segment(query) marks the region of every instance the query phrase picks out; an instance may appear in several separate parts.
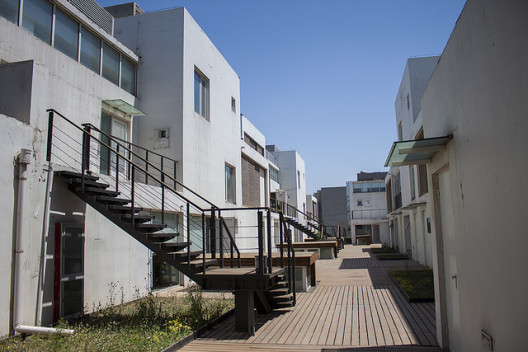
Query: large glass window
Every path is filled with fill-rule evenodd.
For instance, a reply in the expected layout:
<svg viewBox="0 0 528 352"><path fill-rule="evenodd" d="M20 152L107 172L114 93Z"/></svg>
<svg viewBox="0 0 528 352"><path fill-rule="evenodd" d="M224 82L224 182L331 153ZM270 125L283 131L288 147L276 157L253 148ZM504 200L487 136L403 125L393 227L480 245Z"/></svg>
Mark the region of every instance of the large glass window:
<svg viewBox="0 0 528 352"><path fill-rule="evenodd" d="M236 199L235 186L236 186L235 179L235 168L230 166L226 164L225 167L225 192L226 202L229 202L234 204L236 203Z"/></svg>
<svg viewBox="0 0 528 352"><path fill-rule="evenodd" d="M102 76L118 86L119 83L119 68L120 56L118 52L105 43L103 43L103 55Z"/></svg>
<svg viewBox="0 0 528 352"><path fill-rule="evenodd" d="M40 39L50 44L51 42L52 14L52 4L46 0L25 0L24 3L23 10L22 27L24 28Z"/></svg>
<svg viewBox="0 0 528 352"><path fill-rule="evenodd" d="M82 28L81 33L81 53L80 62L84 65L92 70L98 74L100 70L100 60L101 40L90 32L84 28Z"/></svg>
<svg viewBox="0 0 528 352"><path fill-rule="evenodd" d="M207 119L209 118L208 113L208 108L209 82L207 78L199 73L195 71L194 80L194 111L202 116Z"/></svg>
<svg viewBox="0 0 528 352"><path fill-rule="evenodd" d="M57 8L56 10L55 19L54 47L70 57L76 60L78 55L78 36L79 24L67 15L61 10Z"/></svg>
<svg viewBox="0 0 528 352"><path fill-rule="evenodd" d="M2 0L2 2L0 6L0 15L3 17L16 24L18 24L19 2L19 0Z"/></svg>
<svg viewBox="0 0 528 352"><path fill-rule="evenodd" d="M275 181L275 182L279 183L279 175L277 170L272 167L270 167L270 176L271 180Z"/></svg>
<svg viewBox="0 0 528 352"><path fill-rule="evenodd" d="M132 94L136 93L135 89L136 85L136 68L134 63L127 59L123 57L121 63L121 88L128 92Z"/></svg>

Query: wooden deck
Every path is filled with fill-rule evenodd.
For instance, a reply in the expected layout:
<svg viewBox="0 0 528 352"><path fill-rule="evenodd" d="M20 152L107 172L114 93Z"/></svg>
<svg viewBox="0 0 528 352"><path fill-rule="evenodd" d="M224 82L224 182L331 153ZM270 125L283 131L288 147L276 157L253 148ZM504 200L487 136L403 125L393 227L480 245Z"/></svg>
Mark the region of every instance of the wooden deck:
<svg viewBox="0 0 528 352"><path fill-rule="evenodd" d="M320 284L309 292L297 294L297 304L295 308L276 311L266 315L257 315L257 330L254 336L235 332L233 318L216 327L201 338L194 341L182 349L182 351L266 351L329 351L333 350L346 351L439 351L436 340L434 303L417 303L409 304L394 285L388 276L388 268L419 269L420 265L411 261L379 261L371 256L368 246L355 246L347 245L336 260L321 260L316 263L317 275Z"/></svg>

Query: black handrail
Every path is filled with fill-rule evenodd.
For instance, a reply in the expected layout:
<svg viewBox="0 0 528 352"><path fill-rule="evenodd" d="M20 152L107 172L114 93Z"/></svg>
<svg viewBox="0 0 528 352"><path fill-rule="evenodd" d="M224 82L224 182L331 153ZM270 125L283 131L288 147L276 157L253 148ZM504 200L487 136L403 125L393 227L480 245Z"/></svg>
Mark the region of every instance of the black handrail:
<svg viewBox="0 0 528 352"><path fill-rule="evenodd" d="M288 267L289 279L294 281L290 284L290 291L295 283L295 256L291 242L291 234L287 228L282 212L269 207L237 208L220 209L206 199L184 185L163 170L163 159L161 159L161 169L131 149L130 146L141 148L146 151L151 152L134 144L117 137L109 135L89 123L85 124L81 127L54 109L48 109L49 116L48 127L48 141L46 159L51 162L52 154L54 119L55 114L81 132L83 141L82 148L81 169L82 187L84 191L86 175L90 173L90 159L91 149L90 144L92 140L100 146L108 149L109 155L116 154L115 162L116 166L116 191L119 187L119 165L122 161L127 166L130 183L131 209L135 209L136 178L138 172L143 173L157 183L161 188L161 218L163 225L165 221L165 191L167 190L186 203L187 227L187 238L190 243L190 208L191 204L202 216L202 243L203 275L205 275L205 263L208 239L212 241L210 247L212 258L216 258L216 234L220 235L220 265L223 266L224 254L223 231L225 228L230 245L231 261L231 267L234 267L234 250L237 254L238 267L242 266L240 251L232 234L221 212L222 210L231 211L235 210L256 211L258 224L258 245L259 257L258 274L263 275L265 271L272 275L271 213L278 213L280 217L281 267L284 267L284 259L283 236L287 236L288 246ZM180 193L171 185L166 182L166 178L172 180L209 205L211 209L204 209ZM268 263L264 262L264 234L263 211L267 211L267 221ZM108 141L104 142L92 134L92 130L98 132L107 137ZM135 211L131 211L131 224L135 226ZM206 226L206 212L210 212L210 225ZM187 258L190 266L190 244L187 248ZM153 175L151 170L157 170L160 175ZM114 161L110 159L109 172ZM217 217L220 225L217 233ZM141 160L145 165L136 163ZM160 154L152 152L159 156L164 157ZM295 297L295 287L293 291Z"/></svg>

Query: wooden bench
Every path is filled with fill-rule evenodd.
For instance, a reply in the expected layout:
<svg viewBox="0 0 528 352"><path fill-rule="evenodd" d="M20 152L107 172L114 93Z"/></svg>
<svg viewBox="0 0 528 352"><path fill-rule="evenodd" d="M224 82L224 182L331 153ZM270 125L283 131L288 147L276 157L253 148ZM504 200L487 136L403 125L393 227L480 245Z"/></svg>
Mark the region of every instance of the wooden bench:
<svg viewBox="0 0 528 352"><path fill-rule="evenodd" d="M310 286L316 286L316 274L315 263L319 258L318 252L296 252L295 255L296 277L296 291L307 291ZM259 253L249 252L244 252L240 254L241 260L241 267L255 267L255 260ZM272 252L272 267L281 267L280 252ZM230 254L224 255L224 267L230 267L231 263ZM287 266L287 255L285 252L284 261L285 268ZM237 258L235 255L234 265L237 266ZM219 259L219 253L217 253L215 258ZM211 258L210 253L205 258ZM264 253L265 257L268 253ZM219 266L218 262L215 266Z"/></svg>
<svg viewBox="0 0 528 352"><path fill-rule="evenodd" d="M319 253L320 259L332 259L337 258L338 249L338 245L336 241L310 241L308 242L296 242L292 243L294 249L297 253L299 250L310 251L316 251ZM286 243L282 245L286 248ZM280 247L279 243L276 247Z"/></svg>

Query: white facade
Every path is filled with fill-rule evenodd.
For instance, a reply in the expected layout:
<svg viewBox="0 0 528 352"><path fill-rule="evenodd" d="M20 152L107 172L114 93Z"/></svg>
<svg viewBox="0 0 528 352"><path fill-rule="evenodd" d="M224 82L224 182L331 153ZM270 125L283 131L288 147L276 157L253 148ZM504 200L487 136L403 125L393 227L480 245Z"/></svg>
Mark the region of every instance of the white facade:
<svg viewBox="0 0 528 352"><path fill-rule="evenodd" d="M8 63L0 65L2 141L0 191L4 196L1 215L5 224L11 224L20 216L18 232L10 226L3 232L0 265L0 276L5 284L0 287L0 315L4 317L0 323L0 336L8 334L10 310L13 310L13 322L30 325L51 323L53 318L54 230L56 223L84 226L84 308L89 311L100 305L107 305L111 299L111 286L115 287L113 300L122 292L125 300L132 300L137 293L144 294L148 288L150 252L132 238L66 191L64 181L56 180L47 172L46 151L48 116L46 109L52 108L73 119L75 123L91 123L99 127L103 100L120 99L133 106L135 97L19 26L0 16L0 60ZM93 30L98 36L134 62L138 62L138 56L101 29L67 1L56 1L57 5L85 27ZM18 183L14 172L18 167L13 161L21 148L30 149L32 156L26 172L27 181ZM55 150L52 165L53 171L66 167L79 156ZM11 287L10 280L14 241L18 236L14 298L10 300ZM55 130L58 139L66 140L77 132L67 124L61 124L62 131ZM17 211L15 207L17 194L12 187L16 184L24 190L19 202L23 207ZM46 187L48 181L51 186L50 214L46 213ZM42 281L41 309L37 311L38 282ZM41 271L41 242L44 237L45 249Z"/></svg>
<svg viewBox="0 0 528 352"><path fill-rule="evenodd" d="M528 246L526 217L528 190L519 177L528 172L526 160L528 121L526 117L528 88L526 84L526 63L528 59L528 37L519 34L528 31L528 8L523 0L499 2L490 0L477 1L469 0L465 7L433 73L421 100L425 138L452 135L452 140L428 164L429 199L426 210L431 218L431 228L433 240L433 268L435 275L437 338L442 347L451 351L525 351L524 329L528 308L525 294L528 290L528 279L526 250Z"/></svg>
<svg viewBox="0 0 528 352"><path fill-rule="evenodd" d="M427 187L426 166L410 165L412 166L391 167L390 172L392 198L389 207L390 211L389 218L391 233L390 245L398 248L402 253L407 253L415 260L426 266L432 266L432 249L433 241L431 233L427 231L427 218L431 218L431 213L427 209L427 204L429 197L429 192ZM421 98L431 75L439 60L437 56L429 57L413 58L408 60L405 69L395 103L396 124L399 141L419 139L423 138L423 127L421 107ZM397 199L398 191L400 195Z"/></svg>
<svg viewBox="0 0 528 352"><path fill-rule="evenodd" d="M386 205L387 205L386 196L384 185L384 180L373 180L371 181L347 181L346 185L347 189L347 198L349 202L348 206L350 219L351 237L353 244L378 243L385 245L389 245L389 230Z"/></svg>

